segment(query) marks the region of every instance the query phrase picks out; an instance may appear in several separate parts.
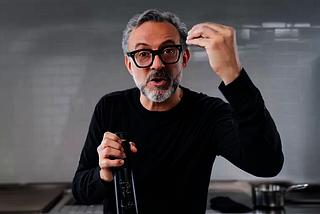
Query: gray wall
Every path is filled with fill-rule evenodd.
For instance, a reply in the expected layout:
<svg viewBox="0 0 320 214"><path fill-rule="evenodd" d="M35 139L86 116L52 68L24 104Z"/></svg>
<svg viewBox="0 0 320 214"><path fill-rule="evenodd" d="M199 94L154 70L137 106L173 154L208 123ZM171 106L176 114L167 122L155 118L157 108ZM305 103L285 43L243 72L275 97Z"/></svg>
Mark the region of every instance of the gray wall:
<svg viewBox="0 0 320 214"><path fill-rule="evenodd" d="M174 12L191 28L194 24L205 21L210 21L232 26L236 28L239 51L241 61L254 82L260 89L282 137L285 162L283 170L275 179L285 179L297 182L320 182L320 155L319 129L320 89L319 82L320 50L320 14L320 1L299 0L222 0L183 2L165 0L154 3L144 0L125 2L118 1L86 0L0 0L0 158L0 183L25 182L46 182L71 181L76 168L94 106L100 97L109 92L135 86L133 80L126 70L121 48L121 35L127 21L134 14L149 8L160 8ZM215 96L223 97L217 88L220 80L211 70L202 49L191 47L191 58L188 68L184 71L182 85ZM212 179L258 179L236 168L220 156L213 167Z"/></svg>

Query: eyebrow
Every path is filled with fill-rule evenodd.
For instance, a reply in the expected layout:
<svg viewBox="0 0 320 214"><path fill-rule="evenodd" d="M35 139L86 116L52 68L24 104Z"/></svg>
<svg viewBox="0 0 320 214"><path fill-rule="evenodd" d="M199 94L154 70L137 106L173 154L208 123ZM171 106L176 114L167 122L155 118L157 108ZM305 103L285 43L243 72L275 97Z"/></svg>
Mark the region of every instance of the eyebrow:
<svg viewBox="0 0 320 214"><path fill-rule="evenodd" d="M162 43L161 44L160 46L170 43L168 44L175 44L175 41L174 41L170 39L168 40L167 40ZM135 49L136 49L140 46L149 46L149 44L145 43L138 43L135 45Z"/></svg>

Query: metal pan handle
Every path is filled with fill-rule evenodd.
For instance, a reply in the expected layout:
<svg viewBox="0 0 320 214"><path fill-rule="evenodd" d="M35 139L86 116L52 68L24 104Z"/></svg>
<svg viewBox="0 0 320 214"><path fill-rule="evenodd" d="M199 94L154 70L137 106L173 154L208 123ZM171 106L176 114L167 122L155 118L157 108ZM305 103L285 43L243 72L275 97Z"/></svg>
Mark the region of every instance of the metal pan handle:
<svg viewBox="0 0 320 214"><path fill-rule="evenodd" d="M286 193L294 190L299 190L307 188L309 185L310 184L295 184L297 185L293 185L289 187L286 189Z"/></svg>

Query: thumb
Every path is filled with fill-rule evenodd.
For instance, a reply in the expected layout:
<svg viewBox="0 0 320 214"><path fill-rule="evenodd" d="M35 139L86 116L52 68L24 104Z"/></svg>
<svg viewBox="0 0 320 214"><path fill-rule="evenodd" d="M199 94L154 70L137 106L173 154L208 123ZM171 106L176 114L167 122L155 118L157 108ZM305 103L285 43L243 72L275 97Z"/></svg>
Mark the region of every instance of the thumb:
<svg viewBox="0 0 320 214"><path fill-rule="evenodd" d="M136 146L134 142L129 142L131 151L134 153L138 152L137 151L137 150Z"/></svg>

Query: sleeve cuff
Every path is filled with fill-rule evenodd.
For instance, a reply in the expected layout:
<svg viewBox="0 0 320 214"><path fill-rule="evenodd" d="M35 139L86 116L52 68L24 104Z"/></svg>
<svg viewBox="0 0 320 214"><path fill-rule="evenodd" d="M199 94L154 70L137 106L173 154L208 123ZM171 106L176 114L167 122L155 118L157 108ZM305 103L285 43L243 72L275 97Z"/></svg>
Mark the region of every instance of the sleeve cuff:
<svg viewBox="0 0 320 214"><path fill-rule="evenodd" d="M101 179L100 174L100 167L98 167L95 169L94 176L94 180L98 182L96 182L96 187L97 195L104 195L108 192L109 193L114 191L114 182L107 182Z"/></svg>
<svg viewBox="0 0 320 214"><path fill-rule="evenodd" d="M247 73L244 68L241 69L240 74L234 81L227 85L225 85L223 81L219 86L219 89L230 104L233 107L242 105L246 103L251 103L253 99L256 99L257 95L260 94L259 90L257 89L249 77Z"/></svg>

